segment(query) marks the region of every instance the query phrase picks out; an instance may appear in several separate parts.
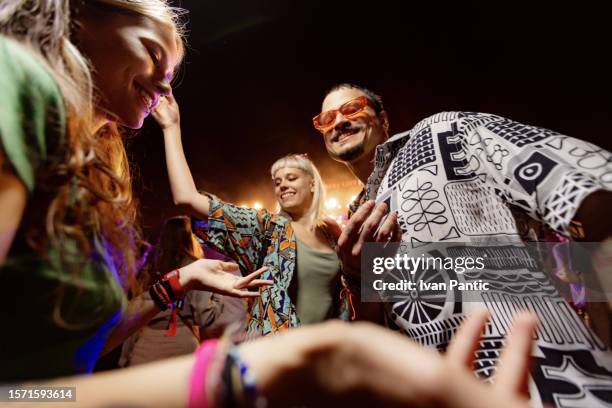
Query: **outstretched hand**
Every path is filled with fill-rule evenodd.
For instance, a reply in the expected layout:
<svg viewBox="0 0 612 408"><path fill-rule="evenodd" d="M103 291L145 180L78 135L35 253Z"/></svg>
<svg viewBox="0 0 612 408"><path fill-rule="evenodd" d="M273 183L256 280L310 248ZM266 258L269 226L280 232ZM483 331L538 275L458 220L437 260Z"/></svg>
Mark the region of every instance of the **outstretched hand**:
<svg viewBox="0 0 612 408"><path fill-rule="evenodd" d="M527 408L529 403L525 387L527 383L529 360L536 320L533 315L521 314L515 317L503 351L493 385L486 384L474 377L472 366L474 354L488 316L488 312L475 312L462 326L454 337L445 356L424 347L397 333L368 323L347 323L331 322L319 325L310 325L288 331L281 336L270 336L240 345L240 354L257 377L259 393L268 398L270 405L286 406L291 405L390 406L476 408L492 407Z"/></svg>
<svg viewBox="0 0 612 408"><path fill-rule="evenodd" d="M186 282L185 286L187 290L204 290L213 292L228 296L243 298L260 296L259 291L251 293L248 289L271 285L274 281L257 278L268 269L263 267L252 273L244 277L235 275L239 268L237 264L215 260L201 259L181 268L181 276Z"/></svg>

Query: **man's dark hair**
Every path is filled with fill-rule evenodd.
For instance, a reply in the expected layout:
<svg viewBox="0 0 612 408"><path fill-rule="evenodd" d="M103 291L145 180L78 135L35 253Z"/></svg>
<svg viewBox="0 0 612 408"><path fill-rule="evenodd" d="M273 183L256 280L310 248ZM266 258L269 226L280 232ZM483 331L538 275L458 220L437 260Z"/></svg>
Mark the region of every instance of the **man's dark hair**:
<svg viewBox="0 0 612 408"><path fill-rule="evenodd" d="M364 93L368 100L371 102L376 113L377 114L384 110L382 99L380 96L368 89L362 86L350 83L342 83L333 87L327 92L325 96L329 95L329 94L338 90L345 89L355 89Z"/></svg>

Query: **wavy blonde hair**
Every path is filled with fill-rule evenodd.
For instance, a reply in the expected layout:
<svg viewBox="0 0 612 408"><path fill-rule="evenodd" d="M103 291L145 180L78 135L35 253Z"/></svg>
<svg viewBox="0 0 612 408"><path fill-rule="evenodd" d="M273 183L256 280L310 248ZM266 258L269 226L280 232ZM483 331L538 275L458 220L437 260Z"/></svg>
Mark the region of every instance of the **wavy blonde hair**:
<svg viewBox="0 0 612 408"><path fill-rule="evenodd" d="M41 57L56 80L62 93L67 112L66 149L59 163L44 176L56 182L44 224L44 231L32 243L44 256L49 245L62 250L62 241L67 238L75 240L82 254L91 255L94 250L94 238L98 237L106 248L110 249L113 261L125 287L137 290L136 272L142 265L140 245L142 241L138 224L138 205L132 191L131 173L119 127L116 123L107 124L101 130L95 131L96 108L94 104L94 87L89 61L76 47L74 39L74 22L70 15L80 7L95 7L105 12L131 13L148 17L168 26L174 30L182 57L184 27L181 22L182 10L170 6L166 0L89 0L85 1L53 0L2 0L0 7L0 32L24 44ZM77 283L83 264L63 262L62 267L69 271ZM58 313L59 307L55 311L56 321L62 321ZM60 288L58 305L62 302L63 293Z"/></svg>
<svg viewBox="0 0 612 408"><path fill-rule="evenodd" d="M284 168L294 168L301 169L313 178L314 184L314 189L312 203L306 214L313 226L319 227L325 224L324 206L326 195L325 187L319 172L313 162L303 154L290 154L279 159L272 164L270 172L273 180L277 171Z"/></svg>

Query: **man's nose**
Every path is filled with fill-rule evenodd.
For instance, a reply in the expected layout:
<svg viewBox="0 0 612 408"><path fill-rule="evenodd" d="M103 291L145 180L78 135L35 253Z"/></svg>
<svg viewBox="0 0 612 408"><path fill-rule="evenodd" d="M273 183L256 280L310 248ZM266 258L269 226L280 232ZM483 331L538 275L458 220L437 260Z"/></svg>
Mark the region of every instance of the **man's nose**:
<svg viewBox="0 0 612 408"><path fill-rule="evenodd" d="M337 111L335 119L334 120L333 128L337 130L341 130L346 128L350 126L350 122L342 113L338 112Z"/></svg>

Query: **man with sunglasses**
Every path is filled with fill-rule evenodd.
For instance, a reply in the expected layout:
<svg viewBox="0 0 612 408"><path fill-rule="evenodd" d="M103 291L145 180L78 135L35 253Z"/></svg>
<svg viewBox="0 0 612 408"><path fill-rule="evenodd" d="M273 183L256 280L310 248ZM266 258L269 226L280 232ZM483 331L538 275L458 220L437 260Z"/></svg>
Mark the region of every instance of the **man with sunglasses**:
<svg viewBox="0 0 612 408"><path fill-rule="evenodd" d="M376 146L387 140L389 123L380 97L367 89L348 84L342 84L332 89L325 100L322 112L313 118L313 124L324 136L325 145L330 156L335 160L344 163L359 180L365 185L373 169L373 157ZM380 303L361 303L359 286L360 288L361 247L364 242L383 242L401 239L401 233L395 212L388 214L388 206L384 203L375 204L372 200L366 202L365 188L349 207L349 216L351 220L338 241L344 271L343 278L345 285L352 290L357 317L362 320L368 320L382 324L386 320ZM354 214L358 207L362 205L361 212Z"/></svg>
<svg viewBox="0 0 612 408"><path fill-rule="evenodd" d="M476 353L475 368L480 377L492 378L508 320L517 309L527 308L538 314L541 324L533 354L532 381L530 391L534 404L580 407L609 406L612 402L612 356L605 343L609 341L609 321L601 340L590 330L554 288L548 276L519 267L505 267L495 273L499 281L512 275L526 284L536 279L547 281L549 293L508 293L508 287L497 291L502 300L491 301L487 294L470 302L455 297L457 292L446 291L441 302L430 301L421 293L412 294L392 303L360 303L360 259L363 242L397 239L399 223L404 246L422 249L427 243L552 241L568 239L600 242L612 234L611 217L604 216L612 204L612 155L600 147L544 129L521 124L495 115L463 112L443 112L422 120L411 130L389 137L389 122L380 97L365 88L343 83L332 89L324 99L321 113L313 119L314 127L322 133L329 156L347 166L364 185L362 193L351 207L351 218L339 240L340 256L345 267L344 280L367 319L381 321L381 314L389 326L397 328L422 344L443 349L468 311L484 306L491 312L493 324L487 330Z"/></svg>

